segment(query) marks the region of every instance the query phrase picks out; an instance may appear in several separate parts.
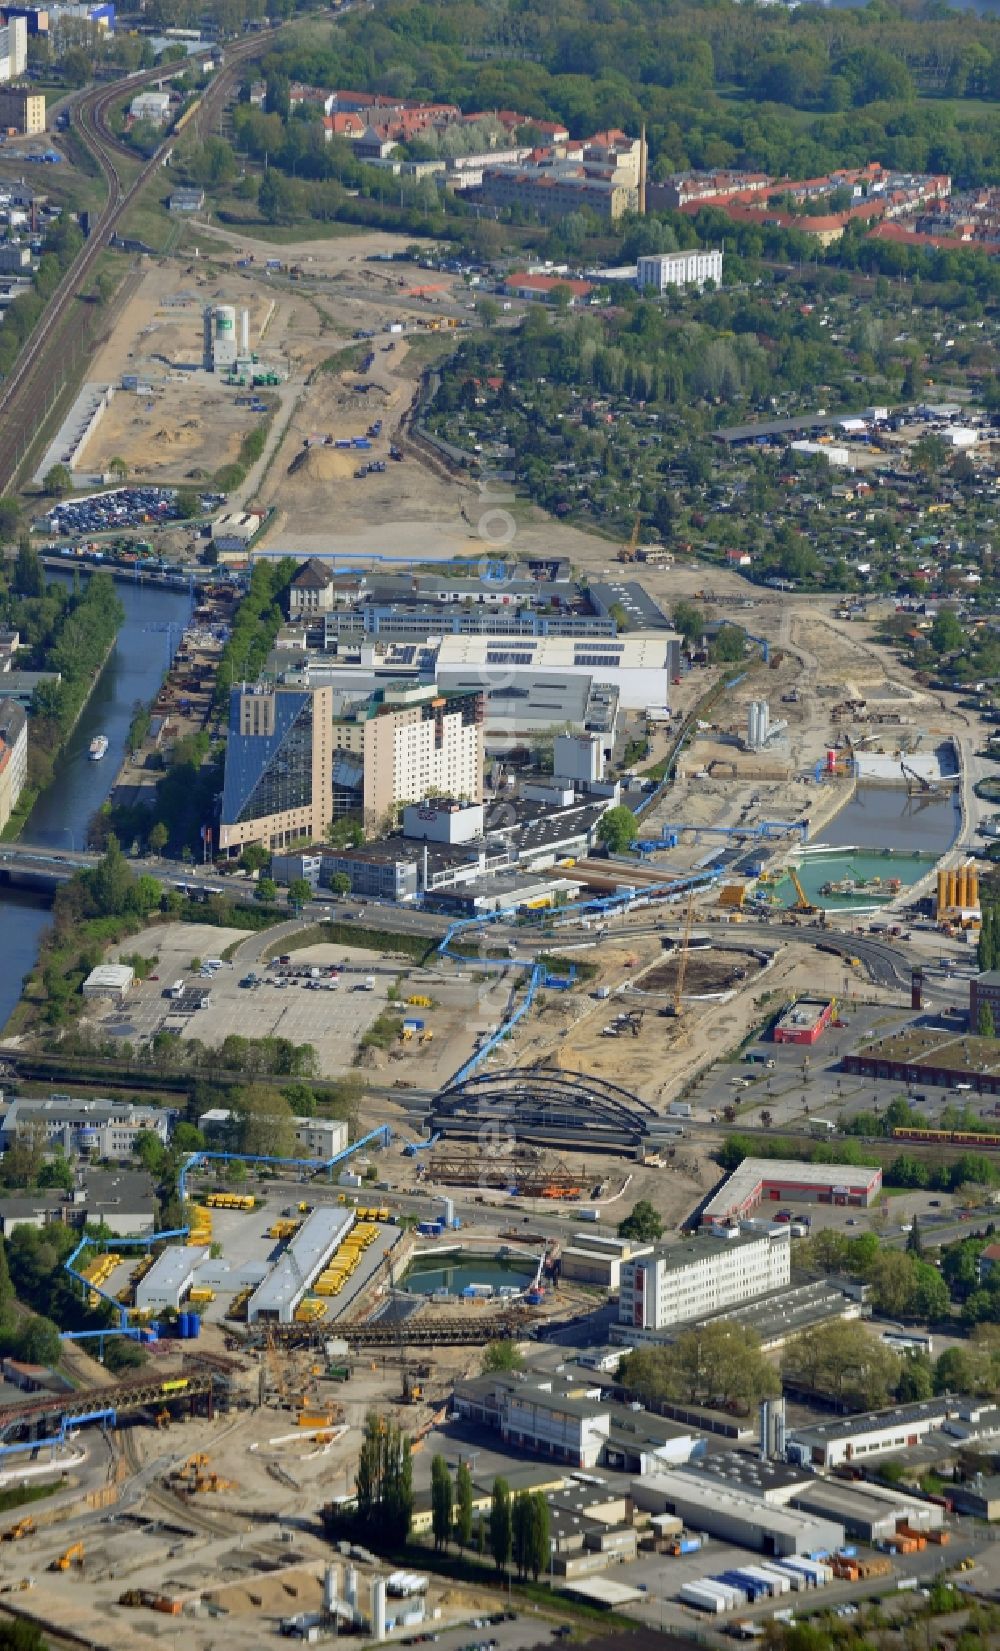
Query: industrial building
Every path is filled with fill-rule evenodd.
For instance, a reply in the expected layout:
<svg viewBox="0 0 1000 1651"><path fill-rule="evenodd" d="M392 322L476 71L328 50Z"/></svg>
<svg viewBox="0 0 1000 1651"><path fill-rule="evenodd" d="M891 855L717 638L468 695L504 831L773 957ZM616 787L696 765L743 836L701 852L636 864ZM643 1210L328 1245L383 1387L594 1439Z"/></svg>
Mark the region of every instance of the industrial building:
<svg viewBox="0 0 1000 1651"><path fill-rule="evenodd" d="M331 611L334 605L335 576L331 567L313 556L301 564L290 582L289 591L289 611L291 620L307 619L319 614Z"/></svg>
<svg viewBox="0 0 1000 1651"><path fill-rule="evenodd" d="M950 1418L958 1418L969 1404L948 1395L886 1409L837 1419L790 1430L787 1445L788 1459L828 1470L862 1458L878 1456L915 1447L931 1432L941 1430Z"/></svg>
<svg viewBox="0 0 1000 1651"><path fill-rule="evenodd" d="M130 1159L140 1135L153 1135L166 1145L170 1132L170 1114L165 1108L137 1105L129 1101L94 1098L74 1099L68 1096L54 1095L47 1098L14 1097L0 1100L0 1148L6 1152L20 1134L39 1135L47 1148L60 1149L67 1155L85 1154L104 1159Z"/></svg>
<svg viewBox="0 0 1000 1651"><path fill-rule="evenodd" d="M210 1257L210 1247L198 1245L180 1245L166 1248L135 1286L135 1305L138 1310L155 1312L167 1309L178 1310L193 1284L197 1268Z"/></svg>
<svg viewBox="0 0 1000 1651"><path fill-rule="evenodd" d="M624 1261L621 1270L618 1322L633 1331L662 1331L783 1288L790 1281L790 1236L786 1230L760 1233L746 1232L703 1234L691 1242L658 1248L653 1254Z"/></svg>
<svg viewBox="0 0 1000 1651"><path fill-rule="evenodd" d="M633 1481L630 1488L634 1507L652 1514L671 1513L682 1519L686 1527L773 1556L808 1555L818 1551L833 1551L843 1545L845 1533L841 1523L774 1506L762 1496L721 1483L712 1483L704 1473L680 1469L660 1473L656 1472Z"/></svg>
<svg viewBox="0 0 1000 1651"><path fill-rule="evenodd" d="M143 90L132 99L129 112L134 121L142 121L157 125L164 125L170 117L171 99L169 92L153 90Z"/></svg>
<svg viewBox="0 0 1000 1651"><path fill-rule="evenodd" d="M496 1373L460 1380L454 1385L453 1406L457 1418L495 1428L508 1443L581 1469L604 1465L624 1471L648 1472L660 1465L685 1462L704 1451L704 1442L693 1428L603 1399L599 1380L562 1381L557 1377L530 1378L519 1374Z"/></svg>
<svg viewBox="0 0 1000 1651"><path fill-rule="evenodd" d="M674 633L659 632L652 635L629 635L612 638L530 637L506 640L477 636L446 636L441 639L437 658L439 676L472 669L481 672L484 685L493 675L509 689L525 677L547 672L558 678L586 676L615 687L622 710L637 710L668 705L671 678L680 671L680 638Z"/></svg>
<svg viewBox="0 0 1000 1651"><path fill-rule="evenodd" d="M203 312L203 367L210 372L231 372L241 359L249 359L249 312L244 308L241 315L240 339L237 338L237 314L233 304L207 305Z"/></svg>
<svg viewBox="0 0 1000 1651"><path fill-rule="evenodd" d="M247 552L262 526L264 518L259 511L224 513L213 523L212 540L219 554L238 554Z"/></svg>
<svg viewBox="0 0 1000 1651"><path fill-rule="evenodd" d="M887 1542L895 1536L901 1525L920 1531L940 1530L944 1523L944 1510L940 1506L889 1488L858 1481L849 1484L826 1478L813 1478L809 1483L797 1489L789 1500L791 1506L808 1514L837 1521L850 1536L872 1545Z"/></svg>
<svg viewBox="0 0 1000 1651"><path fill-rule="evenodd" d="M81 1230L87 1223L102 1224L117 1236L142 1236L154 1232L159 1208L156 1191L150 1177L144 1172L126 1169L106 1171L92 1169L88 1166L78 1177L72 1191L53 1189L11 1193L0 1197L0 1233L7 1237L17 1226L25 1225L40 1229L55 1223Z"/></svg>
<svg viewBox="0 0 1000 1651"><path fill-rule="evenodd" d="M295 1311L306 1292L338 1247L354 1223L354 1210L340 1207L318 1207L308 1215L264 1280L250 1297L247 1309L249 1323L266 1322L287 1324L293 1321Z"/></svg>
<svg viewBox="0 0 1000 1651"><path fill-rule="evenodd" d="M83 982L81 990L84 998L108 998L119 1004L124 1003L134 983L134 970L129 964L100 964L93 969Z"/></svg>
<svg viewBox="0 0 1000 1651"><path fill-rule="evenodd" d="M561 1279L594 1284L608 1290L620 1288L622 1267L626 1262L639 1256L646 1257L653 1253L652 1245L638 1245L627 1239L581 1232L572 1235L571 1242L561 1249L559 1259L559 1275Z"/></svg>
<svg viewBox="0 0 1000 1651"><path fill-rule="evenodd" d="M829 1165L804 1163L793 1160L748 1159L743 1160L702 1208L702 1225L726 1224L746 1219L763 1203L787 1201L805 1201L871 1207L881 1190L882 1172L879 1165Z"/></svg>
<svg viewBox="0 0 1000 1651"><path fill-rule="evenodd" d="M775 1043L811 1046L817 1042L822 1033L829 1025L835 1014L835 1004L832 1000L806 997L802 997L795 1000L779 1019L774 1028L773 1039Z"/></svg>
<svg viewBox="0 0 1000 1651"><path fill-rule="evenodd" d="M14 699L0 698L0 832L6 826L16 806L27 779L28 719L25 709Z"/></svg>

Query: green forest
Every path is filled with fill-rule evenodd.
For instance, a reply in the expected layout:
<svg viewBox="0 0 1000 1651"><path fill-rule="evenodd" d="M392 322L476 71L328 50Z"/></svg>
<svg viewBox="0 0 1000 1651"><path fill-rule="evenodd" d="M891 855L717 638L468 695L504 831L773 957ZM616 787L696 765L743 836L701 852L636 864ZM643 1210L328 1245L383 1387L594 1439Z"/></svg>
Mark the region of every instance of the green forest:
<svg viewBox="0 0 1000 1651"><path fill-rule="evenodd" d="M422 0L392 0L374 12L361 12L325 34L318 29L281 45L264 63L272 82L269 109L281 113L281 81L294 78L332 87L362 87L396 96L456 100L466 111L515 108L532 117L563 119L574 136L617 125L634 131L647 122L654 179L683 168L747 166L803 178L874 158L901 169L948 172L965 183L992 180L1000 176L1000 24L934 3L919 7L883 4L839 11L804 5L791 12L732 4L680 4L670 1L557 0L542 9L520 0L493 5Z"/></svg>

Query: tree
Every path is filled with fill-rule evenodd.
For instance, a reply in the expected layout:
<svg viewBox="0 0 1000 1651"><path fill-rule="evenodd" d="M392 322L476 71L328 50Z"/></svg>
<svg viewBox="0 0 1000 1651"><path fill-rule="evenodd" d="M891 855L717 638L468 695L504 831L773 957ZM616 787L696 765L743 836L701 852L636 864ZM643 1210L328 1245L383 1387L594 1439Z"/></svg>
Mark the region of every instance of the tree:
<svg viewBox="0 0 1000 1651"><path fill-rule="evenodd" d="M922 1238L918 1218L914 1217L905 1247L906 1252L918 1258L922 1257L924 1253Z"/></svg>
<svg viewBox="0 0 1000 1651"><path fill-rule="evenodd" d="M67 1192L72 1191L75 1183L72 1166L62 1151L58 1149L53 1156L40 1166L37 1178L37 1185L43 1189L60 1189Z"/></svg>
<svg viewBox="0 0 1000 1651"><path fill-rule="evenodd" d="M16 595L28 598L38 598L44 596L45 584L44 572L40 558L27 537L22 537L19 541L12 581L12 589Z"/></svg>
<svg viewBox="0 0 1000 1651"><path fill-rule="evenodd" d="M964 631L955 613L949 609L942 609L935 617L929 634L931 645L939 655L962 649L966 640Z"/></svg>
<svg viewBox="0 0 1000 1651"><path fill-rule="evenodd" d="M332 892L337 895L342 896L349 894L351 891L351 880L347 873L341 872L337 872L332 875L330 885Z"/></svg>
<svg viewBox="0 0 1000 1651"><path fill-rule="evenodd" d="M910 1308L914 1291L913 1267L908 1257L903 1252L882 1249L876 1259L869 1274L872 1304L878 1312L894 1317L906 1314Z"/></svg>
<svg viewBox="0 0 1000 1651"><path fill-rule="evenodd" d="M531 1499L529 1491L521 1490L514 1497L511 1510L512 1545L512 1556L519 1580L525 1580L528 1573L529 1561L531 1512Z"/></svg>
<svg viewBox="0 0 1000 1651"><path fill-rule="evenodd" d="M722 625L717 633L711 650L713 659L720 663L730 663L743 660L745 652L745 633L734 625Z"/></svg>
<svg viewBox="0 0 1000 1651"><path fill-rule="evenodd" d="M125 913L134 879L131 869L126 861L116 836L112 833L108 835L104 854L96 867L86 875L87 888L97 916L119 916Z"/></svg>
<svg viewBox="0 0 1000 1651"><path fill-rule="evenodd" d="M454 1537L461 1550L465 1550L470 1544L472 1536L473 1512L473 1487L471 1474L467 1462L461 1461L458 1466L455 1484L455 1504Z"/></svg>
<svg viewBox="0 0 1000 1651"><path fill-rule="evenodd" d="M476 312L482 325L487 328L495 327L500 314L500 308L495 300L487 296L483 296L476 301Z"/></svg>
<svg viewBox="0 0 1000 1651"><path fill-rule="evenodd" d="M989 1003L983 1003L979 1010L977 1020L977 1034L981 1037L991 1039L996 1038L996 1029L992 1009Z"/></svg>
<svg viewBox="0 0 1000 1651"><path fill-rule="evenodd" d="M306 878L297 878L292 880L288 888L288 902L290 906L301 908L313 898L312 886Z"/></svg>
<svg viewBox="0 0 1000 1651"><path fill-rule="evenodd" d="M45 491L49 496L58 497L72 490L73 480L71 472L65 464L57 463L48 470L43 479L43 486Z"/></svg>
<svg viewBox="0 0 1000 1651"><path fill-rule="evenodd" d="M271 853L260 843L249 843L243 850L240 857L240 867L250 873L260 872L270 865L271 859Z"/></svg>
<svg viewBox="0 0 1000 1651"><path fill-rule="evenodd" d="M248 1088L235 1091L231 1100L231 1108L236 1122L237 1150L249 1157L260 1156L292 1157L295 1141L294 1123L290 1107L284 1096L263 1087L252 1085Z"/></svg>
<svg viewBox="0 0 1000 1651"><path fill-rule="evenodd" d="M13 539L18 530L21 518L20 507L16 499L9 496L0 496L0 541L9 541Z"/></svg>
<svg viewBox="0 0 1000 1651"><path fill-rule="evenodd" d="M57 1365L62 1355L62 1343L58 1326L49 1319L39 1315L28 1318L18 1336L18 1355L26 1362L49 1366Z"/></svg>
<svg viewBox="0 0 1000 1651"><path fill-rule="evenodd" d="M156 821L150 830L148 838L149 846L152 852L157 855L161 855L166 846L169 839L168 827L161 821Z"/></svg>
<svg viewBox="0 0 1000 1651"><path fill-rule="evenodd" d="M175 510L178 520L192 520L202 514L201 502L198 493L192 489L183 489L178 489L175 498Z"/></svg>
<svg viewBox="0 0 1000 1651"><path fill-rule="evenodd" d="M854 1409L863 1410L886 1407L899 1382L902 1364L898 1355L872 1338L865 1327L855 1322L840 1321L808 1331L794 1339L784 1351L781 1366L783 1377L791 1384L831 1395Z"/></svg>
<svg viewBox="0 0 1000 1651"><path fill-rule="evenodd" d="M761 1352L759 1339L750 1331L725 1320L681 1332L671 1347L638 1349L622 1360L618 1379L649 1404L664 1400L729 1406L744 1413L763 1398L774 1396L781 1390L777 1375Z"/></svg>
<svg viewBox="0 0 1000 1651"><path fill-rule="evenodd" d="M636 838L636 820L630 809L621 804L606 811L598 823L597 832L598 840L612 852L620 854L627 851Z"/></svg>
<svg viewBox="0 0 1000 1651"><path fill-rule="evenodd" d="M272 904L276 901L278 893L277 885L272 878L261 876L257 881L254 892L254 899L262 904Z"/></svg>
<svg viewBox="0 0 1000 1651"><path fill-rule="evenodd" d="M645 1243L654 1242L662 1236L663 1228L662 1219L649 1200L639 1200L630 1213L620 1222L617 1230L619 1238L634 1239Z"/></svg>
<svg viewBox="0 0 1000 1651"><path fill-rule="evenodd" d="M674 604L672 618L674 627L689 645L693 645L700 641L704 630L704 620L701 611L688 601L680 600Z"/></svg>
<svg viewBox="0 0 1000 1651"><path fill-rule="evenodd" d="M447 1545L451 1535L453 1518L454 1490L450 1474L444 1457L437 1453L432 1460L431 1473L431 1498L432 1526L435 1548L439 1550Z"/></svg>
<svg viewBox="0 0 1000 1651"><path fill-rule="evenodd" d="M6 1244L0 1238L0 1316L4 1315L7 1308L14 1302L15 1292L11 1279L8 1265Z"/></svg>
<svg viewBox="0 0 1000 1651"><path fill-rule="evenodd" d="M497 1571L501 1573L508 1567L511 1558L513 1533L511 1498L508 1482L501 1477L494 1480L489 1521L489 1539L490 1549Z"/></svg>
<svg viewBox="0 0 1000 1651"><path fill-rule="evenodd" d="M550 1541L550 1521L548 1505L543 1492L534 1492L530 1497L529 1523L527 1547L527 1565L535 1582L548 1562Z"/></svg>
<svg viewBox="0 0 1000 1651"><path fill-rule="evenodd" d="M397 1425L372 1410L366 1416L365 1431L359 1458L356 1485L356 1522L361 1533L389 1548L400 1546L407 1538L412 1520L413 1499L410 1442Z"/></svg>
<svg viewBox="0 0 1000 1651"><path fill-rule="evenodd" d="M488 1343L486 1348L483 1363L484 1372L506 1372L523 1369L524 1359L516 1343L508 1338Z"/></svg>

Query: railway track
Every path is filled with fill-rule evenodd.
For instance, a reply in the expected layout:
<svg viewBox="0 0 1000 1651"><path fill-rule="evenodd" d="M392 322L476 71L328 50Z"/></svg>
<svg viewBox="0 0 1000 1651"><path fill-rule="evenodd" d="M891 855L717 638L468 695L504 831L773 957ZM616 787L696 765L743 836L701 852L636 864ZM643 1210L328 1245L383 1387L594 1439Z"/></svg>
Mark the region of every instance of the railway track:
<svg viewBox="0 0 1000 1651"><path fill-rule="evenodd" d="M175 139L169 134L130 182L122 174L122 161L136 157L110 129L111 107L144 84L164 79L164 69L152 69L85 92L74 108L75 129L96 160L108 192L105 204L91 234L56 289L44 313L0 390L0 490L9 491L52 403L54 386L62 383L66 366L74 361L81 346L75 323L78 301L125 214L161 166ZM274 34L256 36L227 48L225 65L204 94L201 107L209 113L227 93L235 66L264 50Z"/></svg>

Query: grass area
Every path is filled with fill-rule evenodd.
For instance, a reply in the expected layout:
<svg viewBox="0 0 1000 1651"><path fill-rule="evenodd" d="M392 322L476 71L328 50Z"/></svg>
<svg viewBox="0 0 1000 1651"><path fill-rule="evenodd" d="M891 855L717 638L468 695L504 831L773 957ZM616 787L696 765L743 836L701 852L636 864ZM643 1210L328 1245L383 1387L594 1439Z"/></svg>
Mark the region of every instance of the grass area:
<svg viewBox="0 0 1000 1651"><path fill-rule="evenodd" d="M244 234L250 238L264 241L277 245L292 245L297 243L354 237L372 233L369 226L344 223L337 221L310 220L293 225L272 225L259 218L238 216L234 212L222 225L236 234ZM414 239L400 235L401 240Z"/></svg>
<svg viewBox="0 0 1000 1651"><path fill-rule="evenodd" d="M384 1051L393 1047L398 1040L403 1024L403 1017L399 1012L384 1010L376 1019L363 1035L360 1041L359 1051L368 1048L376 1048Z"/></svg>
<svg viewBox="0 0 1000 1651"><path fill-rule="evenodd" d="M153 195L152 188L146 190L120 222L119 232L122 236L137 239L161 253L172 251L176 245L184 226L178 219L172 218L160 200Z"/></svg>
<svg viewBox="0 0 1000 1651"><path fill-rule="evenodd" d="M364 343L355 343L339 350L325 359L319 366L318 372L331 375L349 371L354 372L360 371L360 363L368 346Z"/></svg>
<svg viewBox="0 0 1000 1651"><path fill-rule="evenodd" d="M427 365L435 364L453 353L459 341L455 334L428 334L408 338L404 367L408 367L412 364L420 368ZM510 505L505 502L505 508L510 510ZM469 335L465 335L463 342Z"/></svg>
<svg viewBox="0 0 1000 1651"><path fill-rule="evenodd" d="M44 1485L34 1485L24 1484L0 1492L0 1514L47 1498L62 1488L58 1480Z"/></svg>

